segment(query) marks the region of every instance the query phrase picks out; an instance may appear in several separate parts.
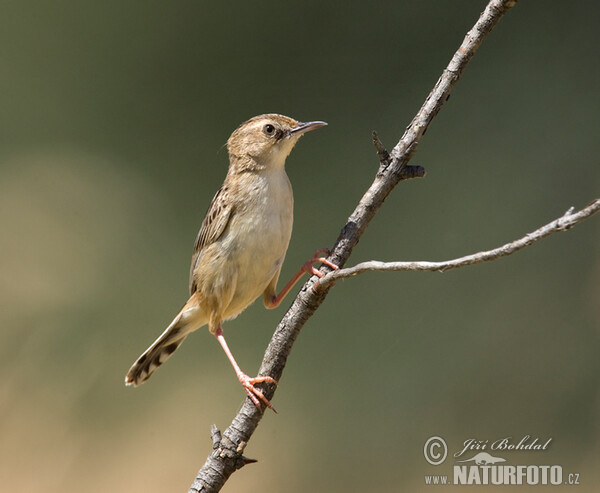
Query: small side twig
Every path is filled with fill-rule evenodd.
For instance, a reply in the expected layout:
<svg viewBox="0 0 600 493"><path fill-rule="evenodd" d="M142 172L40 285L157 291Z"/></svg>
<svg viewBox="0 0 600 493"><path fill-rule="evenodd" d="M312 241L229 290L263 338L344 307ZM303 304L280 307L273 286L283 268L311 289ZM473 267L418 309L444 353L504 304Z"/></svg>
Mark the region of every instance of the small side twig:
<svg viewBox="0 0 600 493"><path fill-rule="evenodd" d="M377 151L379 159L382 173L387 167L391 162L391 157L389 153L383 144L380 140L376 131L373 131L372 134L373 144Z"/></svg>
<svg viewBox="0 0 600 493"><path fill-rule="evenodd" d="M514 241L501 246L492 250L483 251L470 255L451 260L435 262L427 261L404 261L392 262L370 261L364 262L352 267L329 272L319 282L319 289L329 288L332 284L341 279L349 278L368 271L435 271L440 272L497 259L501 257L510 255L554 233L568 230L600 210L600 199L597 199L579 211L574 213L572 208L559 218Z"/></svg>
<svg viewBox="0 0 600 493"><path fill-rule="evenodd" d="M377 132L373 131L372 134L373 143L377 151L380 163L379 171L376 176L380 177L384 176L386 170L393 161L391 156L379 138ZM402 168L399 180L424 177L426 174L424 168L418 165L407 165Z"/></svg>
<svg viewBox="0 0 600 493"><path fill-rule="evenodd" d="M214 424L212 425L211 426L211 437L213 444L213 450L217 450L221 443L221 433L217 426Z"/></svg>

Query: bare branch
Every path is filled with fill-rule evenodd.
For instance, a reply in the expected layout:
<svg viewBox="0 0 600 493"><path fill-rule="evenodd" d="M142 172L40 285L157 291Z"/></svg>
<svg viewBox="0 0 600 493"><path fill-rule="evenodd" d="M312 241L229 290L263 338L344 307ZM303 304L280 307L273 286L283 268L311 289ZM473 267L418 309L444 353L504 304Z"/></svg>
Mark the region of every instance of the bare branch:
<svg viewBox="0 0 600 493"><path fill-rule="evenodd" d="M573 214L573 208L569 209L563 216L541 227L519 239L494 249L477 253L451 260L435 262L430 261L392 262L370 261L364 262L352 267L329 272L319 282L319 289L327 289L338 280L354 276L369 271L435 271L440 272L497 259L510 255L532 244L557 232L565 231L594 214L600 210L600 199L597 199L579 211Z"/></svg>
<svg viewBox="0 0 600 493"><path fill-rule="evenodd" d="M469 61L486 37L508 10L516 4L516 0L491 0L463 42L400 140L386 159L380 159L380 167L374 181L362 198L341 232L328 259L340 266L344 265L364 231L386 198L399 181L424 175L423 168L407 165L429 124L441 108ZM191 493L219 491L232 473L248 462L241 453L257 427L263 414L247 399L229 427L223 432L217 445L200 470L189 491ZM325 299L329 289L320 289L317 294L312 288L319 277L312 276L299 293L277 327L266 351L259 373L279 380L294 342L303 326ZM269 384L261 384L265 396L271 401L276 388ZM320 269L324 274L330 270L326 265Z"/></svg>

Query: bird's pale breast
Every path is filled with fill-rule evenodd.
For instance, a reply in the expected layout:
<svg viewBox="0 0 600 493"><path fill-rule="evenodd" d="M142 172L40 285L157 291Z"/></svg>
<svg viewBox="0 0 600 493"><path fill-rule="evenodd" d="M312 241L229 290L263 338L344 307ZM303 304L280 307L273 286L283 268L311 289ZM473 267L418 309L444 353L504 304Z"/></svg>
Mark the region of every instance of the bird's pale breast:
<svg viewBox="0 0 600 493"><path fill-rule="evenodd" d="M236 274L234 294L224 314L225 320L236 316L263 293L270 281L280 270L290 241L293 219L293 197L292 190L288 177L283 169L274 169L258 174L248 190L243 204L233 217L223 244L231 261L235 263Z"/></svg>

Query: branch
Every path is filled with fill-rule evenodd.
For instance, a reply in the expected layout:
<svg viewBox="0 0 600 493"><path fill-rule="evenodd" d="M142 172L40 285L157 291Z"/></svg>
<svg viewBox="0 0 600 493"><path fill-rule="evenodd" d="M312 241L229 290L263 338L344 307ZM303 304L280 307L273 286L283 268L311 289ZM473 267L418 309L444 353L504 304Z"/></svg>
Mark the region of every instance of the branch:
<svg viewBox="0 0 600 493"><path fill-rule="evenodd" d="M484 262L496 260L504 256L510 255L532 244L557 232L565 231L586 219L600 210L600 199L597 199L579 211L573 214L573 208L569 209L563 216L541 227L519 239L492 250L484 251L452 260L437 262L426 261L396 262L367 261L352 267L329 272L319 282L319 289L328 289L338 280L348 278L369 271L432 271L443 272L453 269Z"/></svg>
<svg viewBox="0 0 600 493"><path fill-rule="evenodd" d="M418 166L407 166L420 140L432 120L439 111L468 63L483 41L507 11L516 4L516 0L491 0L473 27L466 36L424 103L393 150L388 154L383 145L379 148L380 166L374 181L362 198L341 232L332 250L330 260L342 267L350 256L360 237L386 198L399 181L424 175L424 169ZM214 449L199 472L189 491L191 493L219 491L233 472L249 461L242 456L243 451L263 415L248 398L229 427L220 436L213 430ZM325 299L329 289L320 289L317 293L312 289L318 277L312 276L299 293L277 327L265 353L258 375L267 375L279 381L293 344L303 326ZM270 384L262 384L263 393L271 401L276 388ZM330 270L326 265L320 269L324 274ZM375 135L374 144L381 144Z"/></svg>

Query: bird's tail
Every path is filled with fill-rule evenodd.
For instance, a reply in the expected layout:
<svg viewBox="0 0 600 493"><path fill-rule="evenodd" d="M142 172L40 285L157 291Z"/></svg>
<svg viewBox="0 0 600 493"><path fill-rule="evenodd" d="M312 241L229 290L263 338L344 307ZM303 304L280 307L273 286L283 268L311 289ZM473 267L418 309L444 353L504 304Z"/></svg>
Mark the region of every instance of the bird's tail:
<svg viewBox="0 0 600 493"><path fill-rule="evenodd" d="M188 335L206 323L201 317L200 310L197 306L189 306L188 302L158 339L139 357L129 370L125 378L125 385L137 387L147 380L156 369L166 361L181 344Z"/></svg>

